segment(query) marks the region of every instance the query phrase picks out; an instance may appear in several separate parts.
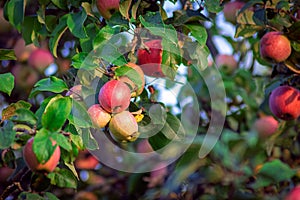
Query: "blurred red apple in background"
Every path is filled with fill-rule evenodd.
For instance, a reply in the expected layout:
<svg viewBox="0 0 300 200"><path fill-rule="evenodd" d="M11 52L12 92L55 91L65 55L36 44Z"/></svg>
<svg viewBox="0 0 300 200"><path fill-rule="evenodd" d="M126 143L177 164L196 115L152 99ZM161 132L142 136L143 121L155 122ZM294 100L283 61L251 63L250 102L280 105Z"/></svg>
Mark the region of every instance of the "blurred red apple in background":
<svg viewBox="0 0 300 200"><path fill-rule="evenodd" d="M262 138L270 136L275 133L278 128L278 121L272 116L263 116L255 121L254 126L255 129Z"/></svg>
<svg viewBox="0 0 300 200"><path fill-rule="evenodd" d="M244 2L236 1L232 1L227 3L224 5L224 7L223 11L225 20L233 24L236 24L237 14L239 11L245 4Z"/></svg>
<svg viewBox="0 0 300 200"><path fill-rule="evenodd" d="M33 44L25 45L25 43L24 39L21 38L17 40L14 46L14 50L17 60L21 62L28 60L29 57L32 52L38 48Z"/></svg>
<svg viewBox="0 0 300 200"><path fill-rule="evenodd" d="M3 8L0 8L0 34L2 33L6 33L8 32L13 28L11 24L7 21L6 20L4 17Z"/></svg>
<svg viewBox="0 0 300 200"><path fill-rule="evenodd" d="M39 80L39 76L37 72L33 69L28 66L19 64L15 65L17 66L13 66L12 71L13 76L14 74L15 80L15 86L19 88L24 89L27 91L31 90L35 83Z"/></svg>
<svg viewBox="0 0 300 200"><path fill-rule="evenodd" d="M238 68L238 64L234 57L231 55L222 54L219 54L216 56L216 60L215 60L217 67L223 68L226 73L231 73Z"/></svg>
<svg viewBox="0 0 300 200"><path fill-rule="evenodd" d="M300 200L300 186L298 186L296 187L290 191L288 195L283 199L286 200Z"/></svg>
<svg viewBox="0 0 300 200"><path fill-rule="evenodd" d="M47 67L54 62L54 59L50 51L43 49L36 49L30 54L28 62L30 66L34 67L36 69L40 72L44 72Z"/></svg>

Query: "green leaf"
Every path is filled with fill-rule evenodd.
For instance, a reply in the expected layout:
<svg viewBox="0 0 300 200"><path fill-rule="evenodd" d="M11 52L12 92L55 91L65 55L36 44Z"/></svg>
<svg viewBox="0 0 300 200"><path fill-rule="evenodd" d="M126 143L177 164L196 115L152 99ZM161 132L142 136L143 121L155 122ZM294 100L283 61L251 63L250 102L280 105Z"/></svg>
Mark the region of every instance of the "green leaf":
<svg viewBox="0 0 300 200"><path fill-rule="evenodd" d="M122 15L123 16L128 20L130 19L129 15L129 11L131 7L131 4L132 0L125 0L121 2L119 8L119 10Z"/></svg>
<svg viewBox="0 0 300 200"><path fill-rule="evenodd" d="M43 200L45 199L41 196L37 194L29 192L23 192L18 195L18 200Z"/></svg>
<svg viewBox="0 0 300 200"><path fill-rule="evenodd" d="M0 74L0 91L1 91L9 95L9 97L14 87L14 76L10 73L6 73L4 74Z"/></svg>
<svg viewBox="0 0 300 200"><path fill-rule="evenodd" d="M61 9L63 9L63 10L68 8L68 2L67 1L55 0L51 0L54 5Z"/></svg>
<svg viewBox="0 0 300 200"><path fill-rule="evenodd" d="M219 0L206 0L205 3L205 5L208 11L213 13L217 13L221 11L222 11L223 8L221 7L220 2Z"/></svg>
<svg viewBox="0 0 300 200"><path fill-rule="evenodd" d="M82 38L86 38L87 36L84 26L84 23L87 17L87 14L83 8L80 12L76 13L72 13L69 15L68 16L67 20L67 24L71 32L75 37Z"/></svg>
<svg viewBox="0 0 300 200"><path fill-rule="evenodd" d="M48 200L59 200L53 193L47 192L45 194Z"/></svg>
<svg viewBox="0 0 300 200"><path fill-rule="evenodd" d="M103 43L97 48L97 52L96 55L97 55L107 62L112 63L118 66L121 66L126 64L127 62L125 57L119 51L117 47L113 43L109 42L105 43Z"/></svg>
<svg viewBox="0 0 300 200"><path fill-rule="evenodd" d="M93 47L96 49L101 43L106 42L114 35L115 31L115 29L109 26L106 26L104 27L99 31L94 39L93 43Z"/></svg>
<svg viewBox="0 0 300 200"><path fill-rule="evenodd" d="M209 51L207 46L201 46L197 43L199 42L190 42L186 41L184 44L183 48L186 54L190 57L192 65L197 69L197 70L202 71L207 68L208 63L208 59L207 59L209 55Z"/></svg>
<svg viewBox="0 0 300 200"><path fill-rule="evenodd" d="M19 108L29 109L31 106L31 104L22 100L19 101L15 103L10 104L7 108L3 109L2 114L2 120L6 120L11 118L14 114L15 115L16 110L21 109Z"/></svg>
<svg viewBox="0 0 300 200"><path fill-rule="evenodd" d="M191 32L192 36L196 38L197 42L202 46L204 46L206 43L208 35L207 34L205 27L204 28L201 24L197 23L199 24L185 24L185 25Z"/></svg>
<svg viewBox="0 0 300 200"><path fill-rule="evenodd" d="M93 49L93 42L96 36L96 35L100 30L98 26L94 23L89 23L85 28L87 35L87 37L86 38L82 38L78 41L80 41L80 45L82 49L83 52L91 52Z"/></svg>
<svg viewBox="0 0 300 200"><path fill-rule="evenodd" d="M0 60L16 60L16 56L15 55L14 50L10 49L0 49Z"/></svg>
<svg viewBox="0 0 300 200"><path fill-rule="evenodd" d="M58 43L63 34L67 29L68 28L67 24L67 20L69 15L67 14L60 18L59 22L55 29L53 30L52 35L52 36L49 41L49 47L52 53L56 58L57 56L57 49Z"/></svg>
<svg viewBox="0 0 300 200"><path fill-rule="evenodd" d="M59 133L53 133L51 134L51 138L52 138L56 141L59 146L68 151L71 151L72 149L72 148L71 144L65 136Z"/></svg>
<svg viewBox="0 0 300 200"><path fill-rule="evenodd" d="M78 127L85 128L87 128L92 127L92 123L88 113L87 112L87 108L86 108L80 103L75 100L73 102L71 114L70 114L68 119L70 122L71 123Z"/></svg>
<svg viewBox="0 0 300 200"><path fill-rule="evenodd" d="M238 24L236 30L236 32L234 37L236 38L241 36L242 37L250 37L252 36L260 30L261 30L265 27L261 26L245 24Z"/></svg>
<svg viewBox="0 0 300 200"><path fill-rule="evenodd" d="M24 19L24 14L26 3L26 1L22 0L9 0L5 6L5 13L4 15L8 17L9 22L15 27L16 27L18 31L21 31L21 27Z"/></svg>
<svg viewBox="0 0 300 200"><path fill-rule="evenodd" d="M45 109L49 102L53 97L52 95L51 97L49 97L43 100L43 101L38 109L35 114L35 115L37 118L37 129L41 129L42 127L42 116L45 110Z"/></svg>
<svg viewBox="0 0 300 200"><path fill-rule="evenodd" d="M277 159L266 163L265 163L259 171L257 175L257 177L256 181L253 186L255 188L259 188L267 186L272 184L272 185L280 182L288 180L294 176L297 172L296 170L291 169L288 165Z"/></svg>
<svg viewBox="0 0 300 200"><path fill-rule="evenodd" d="M14 125L12 121L4 121L4 123L3 127L0 128L0 149L5 149L10 147L10 145L14 142L15 134L16 136L16 131L13 130L13 127Z"/></svg>
<svg viewBox="0 0 300 200"><path fill-rule="evenodd" d="M39 81L34 85L34 87L31 92L29 98L30 98L34 96L38 93L44 91L56 93L60 93L68 90L68 86L67 85L63 80L58 78L54 76L50 76L49 78L46 78Z"/></svg>
<svg viewBox="0 0 300 200"><path fill-rule="evenodd" d="M48 174L47 177L51 180L51 184L63 188L72 188L76 189L77 187L77 181L76 177L70 170L66 169L61 169L58 171L56 171Z"/></svg>
<svg viewBox="0 0 300 200"><path fill-rule="evenodd" d="M64 97L60 95L57 95L57 96L51 99L46 107L44 112L42 116L42 126L47 129L54 132L60 130L66 121L71 111L72 106L72 102L70 97Z"/></svg>
<svg viewBox="0 0 300 200"><path fill-rule="evenodd" d="M33 16L25 16L24 21L22 27L22 33L21 31L22 36L25 41L25 44L29 44L36 40L35 38L37 38L37 32L35 30L35 24L38 23L37 18Z"/></svg>
<svg viewBox="0 0 300 200"><path fill-rule="evenodd" d="M34 138L33 145L33 151L35 154L39 163L45 163L49 160L53 153L56 147L56 145L53 145L51 140L50 139L50 135L51 135L49 131L45 129L42 129L38 131Z"/></svg>
<svg viewBox="0 0 300 200"><path fill-rule="evenodd" d="M81 132L83 143L87 149L92 150L100 149L99 148L98 144L97 142L93 136L90 131L90 129L81 129L80 128Z"/></svg>
<svg viewBox="0 0 300 200"><path fill-rule="evenodd" d="M16 122L29 123L27 124L35 125L37 123L37 119L33 112L29 110L24 108L20 108L15 111L14 115L11 119Z"/></svg>

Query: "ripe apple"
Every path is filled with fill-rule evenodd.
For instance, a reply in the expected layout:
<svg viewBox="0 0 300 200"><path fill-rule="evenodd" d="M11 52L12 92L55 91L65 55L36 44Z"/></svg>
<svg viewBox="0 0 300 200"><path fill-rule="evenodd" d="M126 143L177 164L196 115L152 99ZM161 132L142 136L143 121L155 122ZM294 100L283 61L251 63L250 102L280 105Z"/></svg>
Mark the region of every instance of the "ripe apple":
<svg viewBox="0 0 300 200"><path fill-rule="evenodd" d="M7 166L4 166L0 167L0 183L4 183L8 181L7 180L13 173L15 169L13 169Z"/></svg>
<svg viewBox="0 0 300 200"><path fill-rule="evenodd" d="M100 128L104 128L109 122L111 118L111 115L103 109L100 105L101 104L94 104L88 109L88 113L95 127Z"/></svg>
<svg viewBox="0 0 300 200"><path fill-rule="evenodd" d="M111 17L114 13L119 11L119 0L96 0L96 5L102 17L107 20L111 18Z"/></svg>
<svg viewBox="0 0 300 200"><path fill-rule="evenodd" d="M300 186L297 186L293 189L292 189L284 199L285 200L299 200L300 198Z"/></svg>
<svg viewBox="0 0 300 200"><path fill-rule="evenodd" d="M82 101L82 85L76 85L72 87L71 87L67 93L66 92L66 96L69 96L75 100L80 101Z"/></svg>
<svg viewBox="0 0 300 200"><path fill-rule="evenodd" d="M286 86L280 86L273 90L269 98L269 105L270 109L275 116L281 119L286 120L292 120L298 118L300 115L300 91L293 87L285 85Z"/></svg>
<svg viewBox="0 0 300 200"><path fill-rule="evenodd" d="M123 141L135 141L139 135L138 129L138 125L133 115L128 111L123 111L112 116L112 118L109 124L109 129L113 137L118 140Z"/></svg>
<svg viewBox="0 0 300 200"><path fill-rule="evenodd" d="M272 116L263 116L255 121L254 126L255 130L258 132L259 136L261 136L263 138L270 136L275 133L278 128L278 121Z"/></svg>
<svg viewBox="0 0 300 200"><path fill-rule="evenodd" d="M43 49L36 49L30 54L28 62L30 66L34 67L36 69L40 72L44 72L47 67L54 62L54 59L50 51Z"/></svg>
<svg viewBox="0 0 300 200"><path fill-rule="evenodd" d="M10 31L12 29L12 25L7 21L6 20L4 17L3 12L3 8L0 8L0 34L2 33L6 33Z"/></svg>
<svg viewBox="0 0 300 200"><path fill-rule="evenodd" d="M232 55L220 54L219 53L216 57L216 60L215 60L217 67L222 68L220 67L224 68L225 72L227 73L231 73L238 68L238 64L237 62Z"/></svg>
<svg viewBox="0 0 300 200"><path fill-rule="evenodd" d="M110 113L118 113L123 111L129 107L131 97L131 93L129 88L126 84L121 81L115 80L110 80L102 86L99 93L98 98L100 104L103 109Z"/></svg>
<svg viewBox="0 0 300 200"><path fill-rule="evenodd" d="M39 76L37 72L31 68L25 65L22 65L18 64L12 68L12 71L11 71L15 78L15 86L26 90L31 90L35 83L39 80Z"/></svg>
<svg viewBox="0 0 300 200"><path fill-rule="evenodd" d="M59 162L60 156L60 147L58 146L57 145L53 153L49 159L48 161L43 164L38 162L38 161L34 152L33 151L33 143L34 139L32 138L30 138L27 142L23 149L23 155L25 162L29 168L33 171L43 171L50 172L54 171L55 168ZM52 141L52 144L53 146L57 143L54 141Z"/></svg>
<svg viewBox="0 0 300 200"><path fill-rule="evenodd" d="M233 24L237 24L236 23L237 14L239 11L245 4L244 2L236 1L232 1L227 3L224 5L224 7L223 11L225 20Z"/></svg>
<svg viewBox="0 0 300 200"><path fill-rule="evenodd" d="M99 161L90 153L86 150L82 151L80 151L79 154L74 163L76 168L78 169L85 170L91 170L96 168L99 163Z"/></svg>
<svg viewBox="0 0 300 200"><path fill-rule="evenodd" d="M282 62L284 61L290 56L291 52L291 45L289 39L280 32L272 31L274 32L269 32L264 35L261 39L260 44L260 53L261 57L267 60L273 60L276 62Z"/></svg>
<svg viewBox="0 0 300 200"><path fill-rule="evenodd" d="M142 82L142 84L139 88L128 76L124 75L119 78L119 80L127 84L128 84L131 89L131 96L134 97L138 96L139 95L143 92L145 84L145 79L143 70L138 65L129 62L126 66L131 68L135 70L138 74L139 77Z"/></svg>
<svg viewBox="0 0 300 200"><path fill-rule="evenodd" d="M138 61L138 63L144 72L145 75L156 77L165 77L165 76L162 71L161 65L162 59L162 49L161 40L151 40L149 41L144 43L147 48L148 49L139 49L137 53Z"/></svg>
<svg viewBox="0 0 300 200"><path fill-rule="evenodd" d="M17 40L14 46L14 50L17 60L21 62L28 60L29 57L32 52L38 48L33 44L25 45L25 43L24 39L21 38Z"/></svg>

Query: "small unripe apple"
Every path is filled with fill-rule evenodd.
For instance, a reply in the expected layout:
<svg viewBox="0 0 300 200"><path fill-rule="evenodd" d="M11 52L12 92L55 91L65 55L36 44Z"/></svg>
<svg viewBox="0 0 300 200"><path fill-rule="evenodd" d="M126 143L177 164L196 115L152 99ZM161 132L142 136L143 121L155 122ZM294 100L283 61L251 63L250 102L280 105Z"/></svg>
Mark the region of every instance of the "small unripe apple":
<svg viewBox="0 0 300 200"><path fill-rule="evenodd" d="M44 72L47 67L54 62L54 59L50 51L43 49L36 49L30 54L28 62L30 66L34 67L35 68L40 72Z"/></svg>
<svg viewBox="0 0 300 200"><path fill-rule="evenodd" d="M231 73L238 68L238 64L234 57L231 55L222 54L219 54L216 56L216 60L215 60L217 67L221 68L222 67L225 71L227 73Z"/></svg>
<svg viewBox="0 0 300 200"><path fill-rule="evenodd" d="M34 139L32 138L30 138L27 142L23 149L23 155L25 162L29 168L33 171L43 171L50 172L54 171L54 170L59 162L60 156L60 147L58 146L57 145L53 153L49 159L48 161L47 161L43 164L38 161L36 156L33 150L33 143ZM53 146L57 143L54 141L52 141L52 144Z"/></svg>
<svg viewBox="0 0 300 200"><path fill-rule="evenodd" d="M37 72L33 69L25 65L21 65L19 64L15 66L14 66L11 71L15 78L15 83L16 87L18 87L22 89L28 90L32 89L32 88L37 81L39 80L39 76Z"/></svg>
<svg viewBox="0 0 300 200"><path fill-rule="evenodd" d="M293 87L285 85L286 86L280 86L273 90L269 98L269 105L270 109L275 116L283 120L292 120L298 118L300 115L300 91L297 89Z"/></svg>
<svg viewBox="0 0 300 200"><path fill-rule="evenodd" d="M102 86L99 93L98 98L100 104L103 109L110 113L118 113L123 111L129 107L131 97L131 93L129 88L126 84L121 81L115 80L110 80Z"/></svg>
<svg viewBox="0 0 300 200"><path fill-rule="evenodd" d="M284 199L285 200L299 200L300 198L300 186L297 186L293 189L292 189Z"/></svg>
<svg viewBox="0 0 300 200"><path fill-rule="evenodd" d="M276 62L282 62L284 61L290 56L291 52L291 45L289 39L280 32L278 32L272 31L274 32L269 32L264 35L261 39L260 44L260 53L261 57L267 60L273 60Z"/></svg>
<svg viewBox="0 0 300 200"><path fill-rule="evenodd" d="M135 141L139 135L138 129L138 125L135 118L134 117L129 111L123 111L123 112L113 115L110 122L109 123L109 129L113 137L118 140L123 141Z"/></svg>
<svg viewBox="0 0 300 200"><path fill-rule="evenodd" d="M278 128L278 121L272 116L263 116L255 121L254 126L255 130L256 130L260 137L264 138L270 136L275 133Z"/></svg>
<svg viewBox="0 0 300 200"><path fill-rule="evenodd" d="M0 8L0 34L2 33L6 33L10 31L12 29L12 25L7 21L6 20L4 17L3 12L3 8Z"/></svg>
<svg viewBox="0 0 300 200"><path fill-rule="evenodd" d="M127 63L127 65L126 66L131 68L135 70L138 74L139 77L142 82L142 83L139 88L127 75L126 77L126 74L120 77L119 80L127 84L128 84L131 89L132 98L133 97L135 97L139 95L143 92L145 84L145 79L143 70L137 65L133 63Z"/></svg>
<svg viewBox="0 0 300 200"><path fill-rule="evenodd" d="M75 100L80 101L84 100L82 98L82 85L76 85L72 87L71 87L67 93L66 92L66 96L69 96Z"/></svg>
<svg viewBox="0 0 300 200"><path fill-rule="evenodd" d="M14 50L17 60L22 62L28 60L29 57L32 52L38 48L33 44L25 45L25 43L24 39L21 38L17 40L14 46Z"/></svg>
<svg viewBox="0 0 300 200"><path fill-rule="evenodd" d="M107 20L111 18L112 14L114 14L114 12L118 12L119 10L119 0L96 0L96 5L102 17Z"/></svg>
<svg viewBox="0 0 300 200"><path fill-rule="evenodd" d="M94 104L88 109L88 113L95 127L100 128L104 128L109 122L111 118L111 115L103 109L100 105L101 104Z"/></svg>
<svg viewBox="0 0 300 200"><path fill-rule="evenodd" d="M244 2L236 1L232 1L227 3L224 5L224 7L223 11L225 20L233 24L236 24L237 14L239 11L245 4Z"/></svg>
<svg viewBox="0 0 300 200"><path fill-rule="evenodd" d="M148 49L139 49L137 53L138 61L138 63L144 72L144 74L148 76L159 77L165 77L165 76L162 71L161 65L162 59L162 49L161 40L151 40L149 41L144 43L147 48Z"/></svg>

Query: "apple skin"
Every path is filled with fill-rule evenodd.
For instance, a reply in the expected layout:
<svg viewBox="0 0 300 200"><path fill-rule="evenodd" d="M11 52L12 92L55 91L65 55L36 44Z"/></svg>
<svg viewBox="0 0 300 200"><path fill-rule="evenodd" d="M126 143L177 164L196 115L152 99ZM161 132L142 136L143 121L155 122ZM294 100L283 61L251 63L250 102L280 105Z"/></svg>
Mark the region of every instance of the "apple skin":
<svg viewBox="0 0 300 200"><path fill-rule="evenodd" d="M4 17L3 8L0 8L0 34L2 33L6 33L10 31L12 29L12 25L7 21L6 20Z"/></svg>
<svg viewBox="0 0 300 200"><path fill-rule="evenodd" d="M50 51L43 49L35 49L30 55L28 61L29 65L36 69L40 72L44 72L47 67L54 62L54 59Z"/></svg>
<svg viewBox="0 0 300 200"><path fill-rule="evenodd" d="M272 113L277 117L283 120L293 120L299 117L300 115L300 91L290 86L284 85L286 86L280 86L273 90L270 95L269 100L269 106Z"/></svg>
<svg viewBox="0 0 300 200"><path fill-rule="evenodd" d="M138 88L136 84L125 75L124 75L120 77L119 76L119 80L127 84L128 84L131 89L131 96L134 97L138 96L139 95L143 92L145 85L145 80L144 73L140 66L136 65L137 64L131 63L130 62L125 66L130 67L136 71L139 75L139 76L142 81L142 85Z"/></svg>
<svg viewBox="0 0 300 200"><path fill-rule="evenodd" d="M254 126L255 129L258 133L260 137L265 138L269 136L270 136L275 133L278 128L278 121L272 116L263 116L255 121Z"/></svg>
<svg viewBox="0 0 300 200"><path fill-rule="evenodd" d="M37 47L33 44L25 45L25 43L24 39L21 38L17 40L14 46L14 50L17 60L21 62L26 61L27 61L30 55L33 51L37 49Z"/></svg>
<svg viewBox="0 0 300 200"><path fill-rule="evenodd" d="M139 49L137 53L138 61L138 63L142 69L145 75L155 77L165 77L165 76L162 71L161 65L162 59L162 49L161 40L152 40L144 43L148 50L146 49Z"/></svg>
<svg viewBox="0 0 300 200"><path fill-rule="evenodd" d="M99 93L98 98L100 104L103 109L110 113L118 113L123 111L129 107L131 97L131 93L129 88L126 84L121 81L115 80L110 80L102 86Z"/></svg>
<svg viewBox="0 0 300 200"><path fill-rule="evenodd" d="M88 113L95 127L100 128L104 128L109 122L111 118L111 115L103 109L100 105L101 104L95 104L88 108Z"/></svg>
<svg viewBox="0 0 300 200"><path fill-rule="evenodd" d="M236 1L231 1L233 2L229 2L224 5L224 7L223 11L225 20L235 25L236 23L237 15L238 11L246 4L244 2Z"/></svg>
<svg viewBox="0 0 300 200"><path fill-rule="evenodd" d="M216 57L215 61L217 66L220 68L223 67L225 71L225 72L230 73L231 73L238 68L238 64L237 62L232 55L220 54L219 53Z"/></svg>
<svg viewBox="0 0 300 200"><path fill-rule="evenodd" d="M291 52L291 45L289 39L286 37L280 32L272 31L274 32L269 32L264 35L261 39L260 44L260 53L261 57L268 61L272 60L278 63L284 61L290 56Z"/></svg>
<svg viewBox="0 0 300 200"><path fill-rule="evenodd" d="M39 76L37 72L33 69L28 66L18 64L12 68L12 71L11 71L15 78L15 83L16 87L27 90L31 90L35 83L39 80Z"/></svg>
<svg viewBox="0 0 300 200"><path fill-rule="evenodd" d="M300 200L300 186L297 186L293 189L292 189L284 199L285 200Z"/></svg>
<svg viewBox="0 0 300 200"><path fill-rule="evenodd" d="M96 4L97 8L99 11L102 17L107 20L110 19L113 13L119 11L119 0L96 0Z"/></svg>
<svg viewBox="0 0 300 200"><path fill-rule="evenodd" d="M96 168L99 163L99 161L90 153L86 150L82 151L80 151L79 154L74 163L76 168L76 169L87 170L92 170Z"/></svg>
<svg viewBox="0 0 300 200"><path fill-rule="evenodd" d="M0 183L4 183L8 181L7 180L13 173L15 169L7 167L8 166L4 166L0 167Z"/></svg>
<svg viewBox="0 0 300 200"><path fill-rule="evenodd" d="M135 118L134 117L129 111L123 111L123 112L113 115L111 120L109 123L109 129L111 134L115 139L123 142L130 141L135 141L139 135L138 130L138 125Z"/></svg>
<svg viewBox="0 0 300 200"><path fill-rule="evenodd" d="M43 164L39 163L34 152L33 151L33 144L34 138L30 138L27 142L23 149L23 157L27 166L33 171L43 171L50 172L54 171L54 170L59 162L60 156L60 147L58 146L57 145L53 153L50 158L47 162ZM52 141L52 145L54 145L57 143L54 141Z"/></svg>

